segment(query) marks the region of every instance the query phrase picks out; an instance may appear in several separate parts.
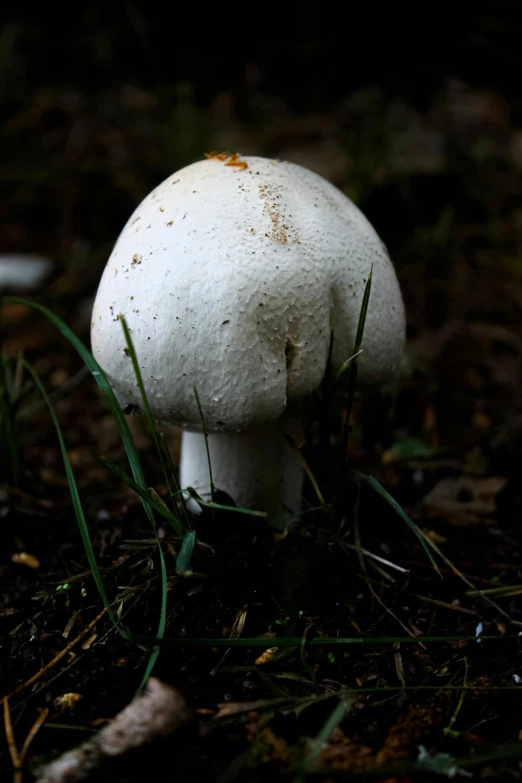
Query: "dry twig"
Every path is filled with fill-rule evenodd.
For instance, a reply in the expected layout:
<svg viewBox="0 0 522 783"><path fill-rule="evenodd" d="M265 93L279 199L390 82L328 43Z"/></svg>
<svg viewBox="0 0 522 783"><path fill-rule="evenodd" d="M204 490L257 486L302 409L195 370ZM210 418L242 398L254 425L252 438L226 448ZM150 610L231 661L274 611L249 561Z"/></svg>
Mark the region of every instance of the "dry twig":
<svg viewBox="0 0 522 783"><path fill-rule="evenodd" d="M39 670L39 672L22 684L12 692L0 700L0 704L5 703L6 700L17 694L24 689L38 681L41 677L70 651L95 625L101 618L105 614L106 610L104 608L79 635L71 642L47 664Z"/></svg>

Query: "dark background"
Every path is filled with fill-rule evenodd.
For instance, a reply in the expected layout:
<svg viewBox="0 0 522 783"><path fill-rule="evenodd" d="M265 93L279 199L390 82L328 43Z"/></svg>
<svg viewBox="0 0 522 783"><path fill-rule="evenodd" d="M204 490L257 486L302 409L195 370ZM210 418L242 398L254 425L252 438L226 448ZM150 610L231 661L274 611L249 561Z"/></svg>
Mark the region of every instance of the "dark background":
<svg viewBox="0 0 522 783"><path fill-rule="evenodd" d="M385 241L396 264L408 311L409 336L414 339L462 319L484 319L504 326L520 316L519 280L521 231L522 109L519 75L522 70L522 26L511 9L495 14L463 13L455 18L442 7L437 15L410 22L361 11L340 17L332 8L306 4L254 9L243 17L230 9L162 8L161 12L131 2L84 6L75 15L61 15L48 8L12 10L0 38L3 123L0 138L0 176L4 193L0 208L0 246L5 250L42 252L55 260L55 272L44 291L45 299L86 338L91 304L103 266L123 225L139 201L166 176L213 149L286 158L306 165L334 182L356 201ZM510 379L500 392L488 369L486 381L493 404L518 405L521 397ZM440 415L448 418L447 427L469 435L466 416L443 396ZM442 356L450 364L451 384L460 384L462 357L453 362L451 349ZM424 340L421 359L432 372L432 359L441 359L441 343L429 350ZM499 407L489 414L498 421Z"/></svg>
<svg viewBox="0 0 522 783"><path fill-rule="evenodd" d="M184 17L176 7L152 14L144 4L116 2L103 7L86 4L72 17L38 7L17 16L15 11L3 29L0 50L2 77L2 174L7 191L3 201L6 249L20 247L59 252L65 262L72 240L81 238L90 243L112 242L137 201L168 173L200 157L210 142L241 143L240 151L274 155L304 144L321 160L321 143L336 142L344 156L325 171L353 195L388 239L393 241L395 224L386 214L393 203L367 204L398 176L396 171L377 171L396 134L414 121L441 126L441 117L433 119L434 110L460 86L492 91L501 105L472 118L485 131L498 124L518 126L522 122L519 77L522 67L522 28L510 10L502 15L462 14L461 18L428 18L421 22L351 18L349 6L346 20L316 3L267 9L251 22L224 8ZM427 220L435 218L447 202L460 197L451 178L460 172L444 169L425 188ZM459 127L443 129L445 153L451 153ZM469 123L470 117L458 117L459 107L444 106L457 126ZM470 150L459 149L461 169ZM483 217L477 203L456 206L476 207L476 217ZM362 156L369 171L360 172ZM401 218L411 226L413 215ZM404 107L418 115L407 117Z"/></svg>

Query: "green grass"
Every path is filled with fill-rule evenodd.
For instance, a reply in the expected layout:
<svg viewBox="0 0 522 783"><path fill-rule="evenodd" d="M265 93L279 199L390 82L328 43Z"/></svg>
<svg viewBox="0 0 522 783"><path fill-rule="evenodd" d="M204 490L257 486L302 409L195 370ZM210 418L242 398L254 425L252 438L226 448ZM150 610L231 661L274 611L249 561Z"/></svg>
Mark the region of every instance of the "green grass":
<svg viewBox="0 0 522 783"><path fill-rule="evenodd" d="M142 500L146 502L169 523L178 536L184 536L184 530L179 517L164 504L160 499L156 499L149 488L141 486L130 477L125 471L106 455L102 455L100 459L119 479L133 490Z"/></svg>
<svg viewBox="0 0 522 783"><path fill-rule="evenodd" d="M190 531L184 538L179 554L176 561L176 570L179 575L190 575L189 567L194 551L196 540L196 535L195 531Z"/></svg>
<svg viewBox="0 0 522 783"><path fill-rule="evenodd" d="M147 485L137 450L126 420L106 375L91 353L65 323L43 305L16 297L6 297L0 301L21 304L40 312L55 326L77 351L90 371L108 402L110 410L117 424L136 485L142 490L147 491ZM70 464L56 414L43 385L32 367L26 362L25 367L30 373L38 389L43 396L49 408L57 433L77 522L98 591L114 626L123 637L131 641L134 637L125 631L119 626L106 593L97 564L73 473ZM142 493L140 495L145 513L153 529L158 542L162 591L160 615L156 637L159 641L164 637L166 618L167 586L165 562L158 537L153 506L147 496ZM147 663L141 687L143 687L151 673L160 652L160 647L155 645ZM137 362L132 343L129 337L128 346L137 367ZM146 411L148 407L142 384L140 389Z"/></svg>
<svg viewBox="0 0 522 783"><path fill-rule="evenodd" d="M341 365L335 379L335 387L339 386L346 369L348 373L347 392L346 415L342 438L341 453L344 461L346 452L349 434L351 429L350 422L357 382L358 358L363 348L363 340L366 317L371 293L373 270L373 265L372 265L366 282L359 315L355 341L351 357Z"/></svg>
<svg viewBox="0 0 522 783"><path fill-rule="evenodd" d="M402 508L377 480L372 476L361 473L357 471L352 472L368 484L405 522L415 535L421 544L431 564L442 580L442 575L424 538L416 525L405 512Z"/></svg>
<svg viewBox="0 0 522 783"><path fill-rule="evenodd" d="M140 497L158 544L157 550L160 563L161 591L160 613L156 635L146 640L156 644L146 669L144 683L151 672L165 637L167 602L167 577L165 561L158 535L155 513L163 517L183 541L177 558L176 569L179 575L188 573L196 542L195 532L191 530L190 519L182 500L183 521L175 508L169 509L147 484L136 448L126 420L107 377L90 352L64 322L42 305L21 298L7 297L3 301L25 305L40 312L53 324L78 352L106 398L119 430L130 466L132 476L108 457L103 455L102 461L114 474ZM97 565L79 495L56 414L48 395L33 368L26 361L24 365L47 404L56 429L77 522L97 588L114 626L125 639L134 639L133 635L123 630L116 620ZM163 435L158 436L153 419L130 330L124 317L120 316L128 354L131 360L140 393L142 405L170 498L182 498L185 491L178 488ZM340 385L346 372L347 413L343 436L343 456L350 427L350 414L354 399L357 376L357 359L362 350L365 321L371 293L372 268L365 285L352 356L343 363L333 378L333 386L329 393ZM212 501L206 502L196 497L198 504L213 511L217 509L265 517L264 512L220 505L214 502L214 487L206 424L198 392L194 386L195 395L206 443ZM438 570L431 553L415 525L396 502L373 477L357 474L383 498L417 535L434 568ZM13 425L12 409L13 385L9 364L4 360L0 365L5 414L1 421L8 434ZM295 448L323 509L328 514L332 513L304 456L295 444L289 441ZM292 646L292 642L300 647L303 665L308 671L307 652L310 643L302 639L292 641L289 636L279 646ZM12 435L6 439L11 451L17 444ZM234 640L235 645L243 646L243 640ZM252 639L244 643L257 644ZM332 333L330 349L334 338Z"/></svg>
<svg viewBox="0 0 522 783"><path fill-rule="evenodd" d="M75 479L70 462L58 418L47 393L35 369L25 360L24 367L31 376L36 387L42 396L49 410L55 428L63 461L76 519L89 564L96 586L109 617L116 630L121 634L124 639L128 640L132 637L120 626L112 609L112 605L107 596L94 551Z"/></svg>
<svg viewBox="0 0 522 783"><path fill-rule="evenodd" d="M19 486L21 474L21 459L18 441L19 441L16 423L16 413L21 399L22 389L22 369L23 365L21 359L12 360L6 357L0 351L0 470L4 480L15 486Z"/></svg>
<svg viewBox="0 0 522 783"><path fill-rule="evenodd" d="M171 496L172 491L153 421L138 361L127 324L124 317L120 316L128 353L131 358L135 375L149 426L160 462L164 478ZM158 622L157 639L162 640L165 634L167 610L167 577L166 566L152 506L147 502L146 507L149 511L148 516L155 535L160 563L161 595L160 617ZM161 650L160 646L155 646L147 663L140 688L144 688L159 656Z"/></svg>
<svg viewBox="0 0 522 783"><path fill-rule="evenodd" d="M285 648L292 647L297 649L301 648L303 637L256 637L226 638L219 637L205 638L167 638L160 641L155 637L137 636L136 639L143 644L155 644L159 642L163 646L177 645L218 648L223 647L246 648L272 647ZM313 638L308 644L312 647L322 647L326 648L356 646L402 644L453 643L465 641L476 641L477 637L473 635L443 635L441 636L385 636L319 637ZM500 636L480 636L480 641L496 641L510 639L519 639L518 635L506 635Z"/></svg>
<svg viewBox="0 0 522 783"><path fill-rule="evenodd" d="M198 392L196 386L193 384L193 389L196 400L205 441L205 445L208 464L211 498L211 502L214 503L215 495L215 490L212 471L212 467L209 447L208 442L208 433L204 416Z"/></svg>
<svg viewBox="0 0 522 783"><path fill-rule="evenodd" d="M333 710L321 729L314 741L311 743L302 760L300 771L294 779L292 783L302 783L318 764L320 754L327 746L330 738L334 729L338 727L349 711L355 702L355 697L352 693L342 698Z"/></svg>

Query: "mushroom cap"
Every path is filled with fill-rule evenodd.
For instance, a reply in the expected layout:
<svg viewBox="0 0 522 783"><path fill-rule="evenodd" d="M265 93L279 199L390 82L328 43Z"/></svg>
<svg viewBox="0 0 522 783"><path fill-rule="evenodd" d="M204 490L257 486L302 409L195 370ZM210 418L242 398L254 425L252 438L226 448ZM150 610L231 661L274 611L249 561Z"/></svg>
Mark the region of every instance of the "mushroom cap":
<svg viewBox="0 0 522 783"><path fill-rule="evenodd" d="M280 417L287 407L298 407L319 387L325 372L332 329L334 334L332 360L334 370L352 354L365 284L373 264L372 285L357 376L363 384L383 384L399 368L405 337L405 315L398 281L385 247L361 211L338 189L318 175L296 164L257 157L229 158L222 156L194 163L167 178L144 199L124 227L104 270L94 305L91 334L93 353L108 375L122 407L132 404L141 409L141 400L119 317L126 316L154 419L196 430L202 427L193 389L196 385L208 428L212 431L236 431Z"/></svg>

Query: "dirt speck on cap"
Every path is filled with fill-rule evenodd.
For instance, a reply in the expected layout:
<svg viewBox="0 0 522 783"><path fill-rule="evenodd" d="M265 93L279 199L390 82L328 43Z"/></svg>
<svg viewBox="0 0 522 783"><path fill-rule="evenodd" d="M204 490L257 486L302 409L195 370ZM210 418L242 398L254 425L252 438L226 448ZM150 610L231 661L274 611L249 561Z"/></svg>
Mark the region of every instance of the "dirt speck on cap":
<svg viewBox="0 0 522 783"><path fill-rule="evenodd" d="M297 239L295 229L292 229L286 221L286 217L279 204L278 201L282 196L282 188L275 185L264 184L259 186L259 194L261 199L265 201L263 209L263 213L269 220L271 225L265 236L281 244L287 244L290 237L295 242Z"/></svg>

